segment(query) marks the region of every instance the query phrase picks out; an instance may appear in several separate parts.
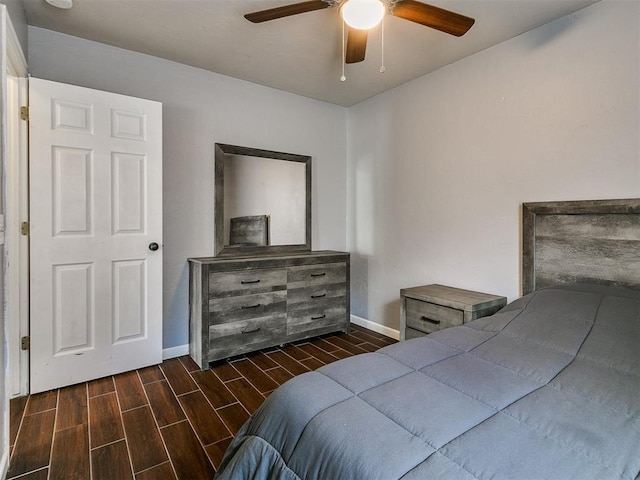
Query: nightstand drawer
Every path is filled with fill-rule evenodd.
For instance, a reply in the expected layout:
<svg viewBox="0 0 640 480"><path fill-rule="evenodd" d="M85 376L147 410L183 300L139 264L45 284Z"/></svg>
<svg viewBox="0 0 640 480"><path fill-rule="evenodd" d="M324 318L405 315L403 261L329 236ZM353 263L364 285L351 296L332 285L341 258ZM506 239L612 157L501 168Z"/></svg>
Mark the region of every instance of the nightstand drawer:
<svg viewBox="0 0 640 480"><path fill-rule="evenodd" d="M431 333L446 328L462 325L464 322L464 313L463 311L408 298L406 300L406 326L427 333Z"/></svg>
<svg viewBox="0 0 640 480"><path fill-rule="evenodd" d="M406 326L405 333L405 340L408 340L414 338L419 338L428 335L424 332L407 327Z"/></svg>

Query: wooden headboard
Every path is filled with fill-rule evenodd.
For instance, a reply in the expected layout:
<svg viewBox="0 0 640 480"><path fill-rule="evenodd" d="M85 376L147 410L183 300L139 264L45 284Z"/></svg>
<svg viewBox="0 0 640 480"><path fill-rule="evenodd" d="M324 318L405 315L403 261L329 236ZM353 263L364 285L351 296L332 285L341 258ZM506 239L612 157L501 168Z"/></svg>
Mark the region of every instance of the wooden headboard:
<svg viewBox="0 0 640 480"><path fill-rule="evenodd" d="M640 199L621 199L617 200L600 200L523 203L523 240L522 259L523 295L549 285L571 283L594 283L620 286L640 290Z"/></svg>

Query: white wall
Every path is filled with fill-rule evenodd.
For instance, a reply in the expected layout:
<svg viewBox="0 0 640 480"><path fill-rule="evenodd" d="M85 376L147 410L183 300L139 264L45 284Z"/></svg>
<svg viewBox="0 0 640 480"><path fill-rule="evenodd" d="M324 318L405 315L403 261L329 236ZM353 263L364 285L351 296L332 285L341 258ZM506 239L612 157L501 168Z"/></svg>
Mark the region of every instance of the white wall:
<svg viewBox="0 0 640 480"><path fill-rule="evenodd" d="M520 295L520 207L522 202L560 200L640 197L640 24L640 2L633 0L605 0L348 109L348 247L352 254L352 314L398 329L399 288L438 283L504 295L512 299Z"/></svg>
<svg viewBox="0 0 640 480"><path fill-rule="evenodd" d="M312 182L313 249L346 249L346 109L176 63L29 26L29 65L32 75L36 77L155 100L163 102L164 193L164 348L188 344L188 257L211 256L214 251L213 193L214 165L214 142L224 143L313 156Z"/></svg>

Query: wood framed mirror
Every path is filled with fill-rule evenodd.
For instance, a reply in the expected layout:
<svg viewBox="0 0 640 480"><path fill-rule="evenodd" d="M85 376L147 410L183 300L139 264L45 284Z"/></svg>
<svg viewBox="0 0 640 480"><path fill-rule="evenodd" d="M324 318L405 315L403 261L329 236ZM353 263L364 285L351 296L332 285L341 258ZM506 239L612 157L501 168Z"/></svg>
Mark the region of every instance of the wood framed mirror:
<svg viewBox="0 0 640 480"><path fill-rule="evenodd" d="M215 194L214 198L215 256L262 255L311 250L311 156L271 151L247 147L215 143Z"/></svg>

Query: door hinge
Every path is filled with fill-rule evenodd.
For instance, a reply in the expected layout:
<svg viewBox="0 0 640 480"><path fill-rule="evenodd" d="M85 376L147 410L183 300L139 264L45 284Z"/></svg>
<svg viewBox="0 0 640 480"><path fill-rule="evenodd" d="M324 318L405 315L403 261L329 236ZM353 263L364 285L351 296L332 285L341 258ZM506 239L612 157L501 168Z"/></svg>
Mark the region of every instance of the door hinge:
<svg viewBox="0 0 640 480"><path fill-rule="evenodd" d="M29 236L30 234L30 226L29 222L22 222L21 225L20 231L22 236Z"/></svg>
<svg viewBox="0 0 640 480"><path fill-rule="evenodd" d="M22 120L29 121L29 107L27 106L23 106L21 107L20 108L20 117Z"/></svg>
<svg viewBox="0 0 640 480"><path fill-rule="evenodd" d="M21 339L21 349L24 350L29 350L30 348L30 336L23 336Z"/></svg>

